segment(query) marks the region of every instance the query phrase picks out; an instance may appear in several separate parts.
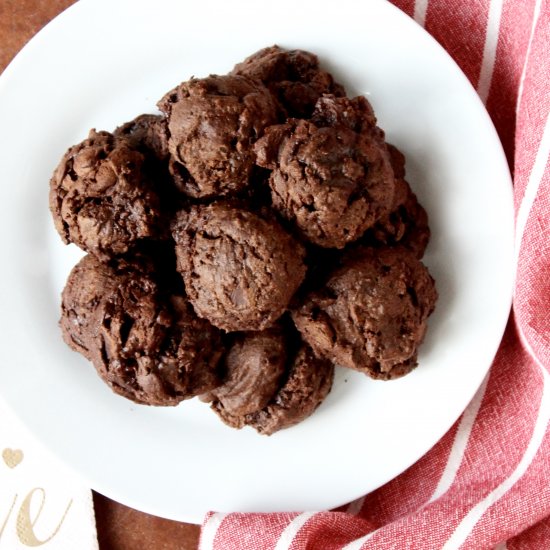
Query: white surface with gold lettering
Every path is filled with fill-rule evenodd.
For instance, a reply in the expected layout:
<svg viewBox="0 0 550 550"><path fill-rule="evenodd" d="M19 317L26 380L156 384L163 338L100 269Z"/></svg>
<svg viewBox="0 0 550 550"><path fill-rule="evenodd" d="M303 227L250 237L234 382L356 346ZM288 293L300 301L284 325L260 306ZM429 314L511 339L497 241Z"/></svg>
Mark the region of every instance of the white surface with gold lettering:
<svg viewBox="0 0 550 550"><path fill-rule="evenodd" d="M98 547L91 491L39 446L0 400L0 550L15 550L36 547L41 547L47 550L97 550Z"/></svg>

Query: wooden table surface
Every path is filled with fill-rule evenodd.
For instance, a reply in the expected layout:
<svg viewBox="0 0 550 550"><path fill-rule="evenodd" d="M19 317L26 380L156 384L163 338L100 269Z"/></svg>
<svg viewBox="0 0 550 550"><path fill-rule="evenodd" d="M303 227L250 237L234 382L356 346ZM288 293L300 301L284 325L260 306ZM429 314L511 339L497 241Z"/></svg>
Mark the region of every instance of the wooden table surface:
<svg viewBox="0 0 550 550"><path fill-rule="evenodd" d="M117 503L94 492L94 502L100 550L193 550L197 548L200 529L198 526L166 520L142 513ZM55 16L72 4L75 0L0 0L0 74L27 41Z"/></svg>

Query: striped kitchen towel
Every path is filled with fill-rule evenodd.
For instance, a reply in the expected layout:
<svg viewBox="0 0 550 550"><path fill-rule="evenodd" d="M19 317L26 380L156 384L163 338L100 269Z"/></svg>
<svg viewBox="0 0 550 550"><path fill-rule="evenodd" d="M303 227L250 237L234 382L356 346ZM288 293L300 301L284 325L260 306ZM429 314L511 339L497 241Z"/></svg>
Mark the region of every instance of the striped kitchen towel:
<svg viewBox="0 0 550 550"><path fill-rule="evenodd" d="M525 549L542 550L550 548L550 299L550 123L550 0L394 0L395 4L428 30L455 59L485 102L503 143L513 173L516 222L517 281L515 286L513 310L499 350L487 378L459 420L425 456L397 478L355 502L332 511L270 514L207 514L201 534L201 550L267 549L284 550L435 549Z"/></svg>

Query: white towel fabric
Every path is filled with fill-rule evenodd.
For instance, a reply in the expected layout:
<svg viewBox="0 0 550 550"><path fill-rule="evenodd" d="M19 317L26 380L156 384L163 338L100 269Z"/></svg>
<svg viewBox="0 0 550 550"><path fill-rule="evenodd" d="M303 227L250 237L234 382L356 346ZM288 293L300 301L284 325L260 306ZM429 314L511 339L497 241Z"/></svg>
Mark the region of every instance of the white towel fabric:
<svg viewBox="0 0 550 550"><path fill-rule="evenodd" d="M0 550L19 550L34 547L40 547L46 550L98 550L94 511L91 491L38 445L9 409L0 400Z"/></svg>

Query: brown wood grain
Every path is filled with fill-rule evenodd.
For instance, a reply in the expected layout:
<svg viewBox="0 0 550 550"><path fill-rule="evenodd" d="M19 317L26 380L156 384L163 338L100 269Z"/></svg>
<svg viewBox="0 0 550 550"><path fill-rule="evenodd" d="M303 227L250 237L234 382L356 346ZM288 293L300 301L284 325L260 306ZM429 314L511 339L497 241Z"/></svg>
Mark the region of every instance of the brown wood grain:
<svg viewBox="0 0 550 550"><path fill-rule="evenodd" d="M197 548L200 529L197 525L175 522L139 512L115 502L94 492L94 504L96 512L96 521L100 550L191 550Z"/></svg>
<svg viewBox="0 0 550 550"><path fill-rule="evenodd" d="M198 546L199 526L167 520L139 512L115 502L94 492L94 504L100 550L195 550ZM45 25L53 18L73 3L73 0L0 0L0 74L21 48Z"/></svg>

